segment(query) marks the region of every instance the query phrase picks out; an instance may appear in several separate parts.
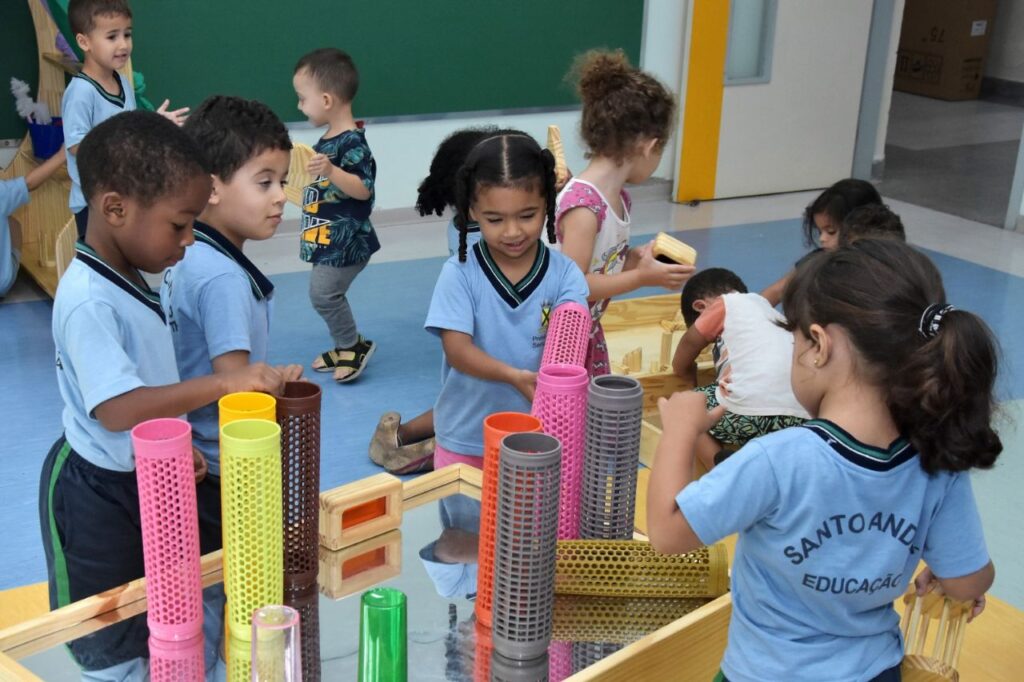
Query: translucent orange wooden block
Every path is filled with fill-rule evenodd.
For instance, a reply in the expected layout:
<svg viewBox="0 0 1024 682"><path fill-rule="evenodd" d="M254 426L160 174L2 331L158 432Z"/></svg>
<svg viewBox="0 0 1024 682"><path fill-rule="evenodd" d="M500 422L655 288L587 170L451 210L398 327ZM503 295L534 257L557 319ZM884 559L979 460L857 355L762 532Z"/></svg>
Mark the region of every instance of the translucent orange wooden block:
<svg viewBox="0 0 1024 682"><path fill-rule="evenodd" d="M319 571L318 580L321 592L326 596L333 599L340 599L351 594L362 591L374 585L398 575L401 570L401 531L396 529L377 536L338 551L330 551L321 545L319 555Z"/></svg>
<svg viewBox="0 0 1024 682"><path fill-rule="evenodd" d="M402 487L400 479L386 473L376 475L320 494L319 540L321 545L331 550L338 550L396 528L400 525L402 513Z"/></svg>

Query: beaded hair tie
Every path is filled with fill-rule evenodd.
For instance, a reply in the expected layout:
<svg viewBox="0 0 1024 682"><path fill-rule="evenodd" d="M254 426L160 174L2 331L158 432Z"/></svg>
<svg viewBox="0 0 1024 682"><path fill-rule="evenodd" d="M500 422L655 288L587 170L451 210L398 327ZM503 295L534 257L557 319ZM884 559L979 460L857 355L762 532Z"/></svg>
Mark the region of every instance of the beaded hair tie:
<svg viewBox="0 0 1024 682"><path fill-rule="evenodd" d="M928 306L924 311L919 321L918 331L925 339L930 339L936 336L940 329L942 320L947 313L956 309L952 305L945 303L937 303Z"/></svg>

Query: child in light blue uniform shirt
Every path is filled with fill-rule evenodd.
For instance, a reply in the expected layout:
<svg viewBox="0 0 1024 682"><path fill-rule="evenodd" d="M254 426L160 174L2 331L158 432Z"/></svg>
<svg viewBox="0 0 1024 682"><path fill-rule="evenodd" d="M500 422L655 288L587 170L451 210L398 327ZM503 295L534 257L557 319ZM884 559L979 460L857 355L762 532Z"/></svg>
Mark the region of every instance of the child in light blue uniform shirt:
<svg viewBox="0 0 1024 682"><path fill-rule="evenodd" d="M20 263L20 252L22 240L21 227L11 214L30 201L30 192L37 188L57 170L64 162L64 152L61 148L51 157L31 170L24 176L0 181L0 297L4 296L10 289L16 279Z"/></svg>
<svg viewBox="0 0 1024 682"><path fill-rule="evenodd" d="M482 421L488 414L501 411L529 411L547 331L548 313L560 304L570 301L585 305L588 290L583 275L571 260L547 248L539 239L546 223L553 242L554 181L553 158L531 138L521 133L502 133L479 142L467 156L456 192L461 235L460 254L446 262L437 282L424 327L441 338L445 354L442 370L442 388L434 408L434 424L436 433L435 468L459 460L479 465L483 450ZM480 224L482 239L465 255L466 226L471 218Z"/></svg>
<svg viewBox="0 0 1024 682"><path fill-rule="evenodd" d="M144 569L138 492L130 430L148 419L175 417L237 390L280 391L281 375L265 365L254 365L228 375L179 381L170 329L158 296L146 284L139 271L155 272L181 258L193 238L191 224L210 198L210 177L196 145L173 124L153 113L132 112L112 117L92 130L80 145L83 188L94 203L89 232L61 280L55 297L52 326L56 354L57 382L63 400L63 431L45 459L40 479L39 513L47 564L51 608L57 608L142 577ZM147 673L148 635L144 614L73 640L68 646L86 681L144 679ZM197 457L197 480L201 479L206 465Z"/></svg>
<svg viewBox="0 0 1024 682"><path fill-rule="evenodd" d="M732 572L733 614L720 679L738 682L766 680L898 681L903 644L893 601L903 593L921 559L928 565L915 582L920 595L936 583L954 600L974 600L977 616L994 576L967 470L991 467L1003 446L991 426L995 364L994 341L978 317L947 305L939 272L925 256L899 241L865 239L834 251L815 254L798 267L782 299L788 327L795 334L791 383L797 399L816 419L754 440L698 481L690 482L696 438L721 416L721 407L707 413L701 394L681 393L659 403L665 428L655 456L648 501L648 523L652 544L661 552L683 552L739 532Z"/></svg>

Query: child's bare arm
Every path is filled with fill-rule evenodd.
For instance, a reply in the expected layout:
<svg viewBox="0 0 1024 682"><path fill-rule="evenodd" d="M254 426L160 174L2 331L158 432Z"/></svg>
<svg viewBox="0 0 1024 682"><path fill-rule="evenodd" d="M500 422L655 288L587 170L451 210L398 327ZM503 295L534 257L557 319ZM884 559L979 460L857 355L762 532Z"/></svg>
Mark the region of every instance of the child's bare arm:
<svg viewBox="0 0 1024 682"><path fill-rule="evenodd" d="M212 360L212 366L214 373L225 373L242 369L250 364L250 355L249 351L238 350L221 354ZM283 382L298 381L303 375L303 366L296 364L284 365L273 367L281 376Z"/></svg>
<svg viewBox="0 0 1024 682"><path fill-rule="evenodd" d="M690 387L695 387L697 383L696 370L696 359L709 342L694 325L686 330L676 348L672 361L673 372L687 382Z"/></svg>
<svg viewBox="0 0 1024 682"><path fill-rule="evenodd" d="M672 554L688 552L702 545L676 503L676 495L691 482L697 440L722 416L724 409L721 405L710 412L706 412L704 395L693 392L679 392L668 399L660 398L658 404L664 430L656 448L648 492L647 519L650 542L658 552Z"/></svg>
<svg viewBox="0 0 1024 682"><path fill-rule="evenodd" d="M25 175L25 180L29 191L35 190L61 166L66 162L65 148L62 146L55 154Z"/></svg>
<svg viewBox="0 0 1024 682"><path fill-rule="evenodd" d="M176 417L213 402L227 394L240 391L258 391L279 394L283 384L281 374L264 363L255 363L234 371L195 378L179 383L156 387L140 387L105 401L96 407L94 411L96 417L104 428L112 432L126 431L146 420L164 417Z"/></svg>
<svg viewBox="0 0 1024 682"><path fill-rule="evenodd" d="M773 307L780 303L786 287L795 272L791 270L780 279L763 290L761 294L764 298L768 300Z"/></svg>
<svg viewBox="0 0 1024 682"><path fill-rule="evenodd" d="M536 383L536 373L528 370L515 368L492 357L473 343L473 336L453 330L442 330L441 335L443 349L448 362L453 368L463 373L481 379L506 383L511 385L521 392L528 400L532 401Z"/></svg>

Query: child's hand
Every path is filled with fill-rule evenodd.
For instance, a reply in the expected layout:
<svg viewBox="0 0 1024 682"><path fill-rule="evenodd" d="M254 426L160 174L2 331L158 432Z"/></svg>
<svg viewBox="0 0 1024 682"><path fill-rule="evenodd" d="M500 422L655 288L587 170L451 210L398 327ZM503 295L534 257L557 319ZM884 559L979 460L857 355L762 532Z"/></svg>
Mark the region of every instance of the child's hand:
<svg viewBox="0 0 1024 682"><path fill-rule="evenodd" d="M316 177L328 175L332 165L328 157L323 154L314 154L310 159L307 165L307 171L312 175Z"/></svg>
<svg viewBox="0 0 1024 682"><path fill-rule="evenodd" d="M716 423L720 420L726 411L724 406L720 405L710 411L706 411L706 398L702 393L687 391L673 394L670 398L659 398L658 405L664 432L682 430L696 434L708 431Z"/></svg>
<svg viewBox="0 0 1024 682"><path fill-rule="evenodd" d="M280 372L265 363L252 363L240 369L222 374L225 388L225 394L245 391L263 392L279 396L283 388L284 380Z"/></svg>
<svg viewBox="0 0 1024 682"><path fill-rule="evenodd" d="M533 402L536 387L537 373L525 369L515 370L514 379L510 382L529 402Z"/></svg>
<svg viewBox="0 0 1024 682"><path fill-rule="evenodd" d="M645 286L658 286L674 291L681 289L683 285L694 273L696 269L694 266L660 262L653 256L653 248L654 240L642 247L640 260L637 266L641 281Z"/></svg>
<svg viewBox="0 0 1024 682"><path fill-rule="evenodd" d="M925 565L925 568L915 577L914 582L916 594L919 598L934 590L940 596L945 594L941 585L929 567ZM986 604L986 597L984 593L974 601L974 605L968 619L968 623L978 616L984 611Z"/></svg>
<svg viewBox="0 0 1024 682"><path fill-rule="evenodd" d="M190 110L188 107L185 107L168 112L169 100L165 99L161 106L155 111L180 127L184 123Z"/></svg>
<svg viewBox="0 0 1024 682"><path fill-rule="evenodd" d="M282 377L285 382L297 381L302 379L303 366L298 364L290 364L288 365L282 365L274 368Z"/></svg>
<svg viewBox="0 0 1024 682"><path fill-rule="evenodd" d="M195 475L195 482L198 484L205 478L208 472L208 466L206 458L200 450L193 446L192 450Z"/></svg>

